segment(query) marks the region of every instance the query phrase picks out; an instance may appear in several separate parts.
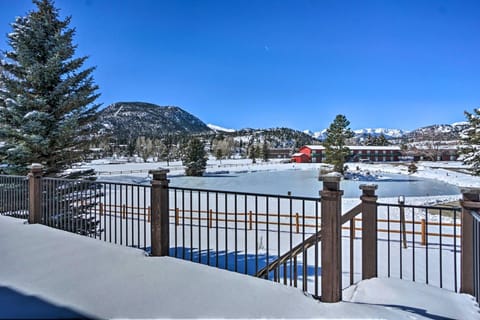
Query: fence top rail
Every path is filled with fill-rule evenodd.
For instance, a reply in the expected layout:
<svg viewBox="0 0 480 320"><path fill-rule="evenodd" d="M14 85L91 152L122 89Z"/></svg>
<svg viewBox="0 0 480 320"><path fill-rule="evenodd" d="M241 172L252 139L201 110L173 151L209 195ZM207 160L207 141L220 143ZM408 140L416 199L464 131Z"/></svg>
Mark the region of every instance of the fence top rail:
<svg viewBox="0 0 480 320"><path fill-rule="evenodd" d="M169 189L176 190L184 191L191 192L189 191L208 193L228 194L232 195L249 196L256 197L275 198L297 200L313 201L320 202L321 200L319 196L318 198L312 197L308 197L288 195L272 194L257 193L245 192L234 191L222 190L207 189L197 188L188 188L179 186L175 187L169 186Z"/></svg>
<svg viewBox="0 0 480 320"><path fill-rule="evenodd" d="M149 188L150 186L151 185L141 184L127 183L111 181L96 180L78 179L68 179L62 178L46 177L41 178L46 181L56 181L68 183L76 182L79 183L100 184L105 185L114 185L134 187L138 187Z"/></svg>
<svg viewBox="0 0 480 320"><path fill-rule="evenodd" d="M378 202L377 205L378 206L396 207L419 209L431 210L460 211L461 207L457 206L457 207L442 206L438 206L418 205L403 204L393 203L382 203Z"/></svg>
<svg viewBox="0 0 480 320"><path fill-rule="evenodd" d="M10 179L12 178L22 180L28 180L28 176L24 176L10 175L0 175L0 179L6 178L10 178Z"/></svg>

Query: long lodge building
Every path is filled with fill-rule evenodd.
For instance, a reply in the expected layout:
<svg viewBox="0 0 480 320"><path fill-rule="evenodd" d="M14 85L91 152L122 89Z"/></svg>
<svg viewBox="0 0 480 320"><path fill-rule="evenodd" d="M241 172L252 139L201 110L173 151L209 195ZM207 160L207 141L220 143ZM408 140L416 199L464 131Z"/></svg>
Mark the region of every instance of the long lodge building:
<svg viewBox="0 0 480 320"><path fill-rule="evenodd" d="M401 150L399 146L347 146L350 150L350 155L347 160L350 162L382 162L399 161L401 156ZM300 148L298 152L292 155L292 162L301 163L320 163L325 161L325 147L318 145L305 145Z"/></svg>

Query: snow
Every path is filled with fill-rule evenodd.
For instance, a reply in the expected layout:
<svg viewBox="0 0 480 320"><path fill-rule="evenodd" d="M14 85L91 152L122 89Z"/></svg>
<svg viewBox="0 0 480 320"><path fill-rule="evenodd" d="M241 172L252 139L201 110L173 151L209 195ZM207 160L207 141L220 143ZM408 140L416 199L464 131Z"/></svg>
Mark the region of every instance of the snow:
<svg viewBox="0 0 480 320"><path fill-rule="evenodd" d="M459 187L480 187L480 177L457 171L459 169L466 170L469 168L461 164L461 162L429 162L426 161L422 162L418 162L417 164L418 171L410 176L422 178L433 179L458 186ZM408 164L390 163L376 163L372 164L358 163L347 164L350 168L354 168L358 166L360 170L367 170L373 173L383 173L408 174Z"/></svg>
<svg viewBox="0 0 480 320"><path fill-rule="evenodd" d="M141 250L124 247L38 225L25 224L22 220L0 216L0 252L2 259L0 266L0 318L22 317L27 318L87 317L106 318L338 318L430 319L437 318L480 319L479 309L471 296L412 282L392 279L373 279L360 282L344 291L344 301L339 303L321 303L297 289L256 278L167 257L147 257Z"/></svg>
<svg viewBox="0 0 480 320"><path fill-rule="evenodd" d="M223 132L232 133L237 131L235 129L231 129L223 128L223 127L211 124L207 124L207 128L208 127L213 130L217 132Z"/></svg>

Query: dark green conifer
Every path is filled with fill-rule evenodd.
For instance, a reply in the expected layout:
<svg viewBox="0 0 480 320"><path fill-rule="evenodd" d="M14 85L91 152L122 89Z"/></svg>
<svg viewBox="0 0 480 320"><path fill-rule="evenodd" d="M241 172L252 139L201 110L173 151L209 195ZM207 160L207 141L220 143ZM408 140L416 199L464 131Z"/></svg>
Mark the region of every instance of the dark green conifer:
<svg viewBox="0 0 480 320"><path fill-rule="evenodd" d="M18 17L12 25L13 30L8 36L8 43L12 50L2 53L0 76L0 139L6 143L0 149L1 162L8 164L7 172L18 174L26 174L31 163L40 163L44 165L46 174L50 176L57 175L73 163L81 160L97 132L93 125L98 106L95 102L99 95L95 91L99 88L94 83L92 75L94 68L82 68L87 57L75 57L76 46L72 43L75 30L69 27L71 16L61 20L52 0L33 0L37 8L23 17Z"/></svg>
<svg viewBox="0 0 480 320"><path fill-rule="evenodd" d="M337 115L336 117L327 130L326 137L323 143L325 150L326 162L334 165L334 171L338 172L343 174L344 170L344 165L347 159L350 154L350 150L346 145L346 141L354 136L353 131L349 127L350 123L344 115Z"/></svg>

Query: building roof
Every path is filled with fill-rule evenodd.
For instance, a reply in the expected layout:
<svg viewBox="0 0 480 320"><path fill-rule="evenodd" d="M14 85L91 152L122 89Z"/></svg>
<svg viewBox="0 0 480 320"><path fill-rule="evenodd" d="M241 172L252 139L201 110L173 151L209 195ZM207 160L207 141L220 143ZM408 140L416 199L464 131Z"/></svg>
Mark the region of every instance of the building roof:
<svg viewBox="0 0 480 320"><path fill-rule="evenodd" d="M291 156L295 157L306 156L304 153L295 153Z"/></svg>
<svg viewBox="0 0 480 320"><path fill-rule="evenodd" d="M400 146L345 146L347 147L351 150L355 151L356 150L384 150L399 151L401 150ZM321 145L307 145L303 146L306 147L312 150L325 150L325 147Z"/></svg>

